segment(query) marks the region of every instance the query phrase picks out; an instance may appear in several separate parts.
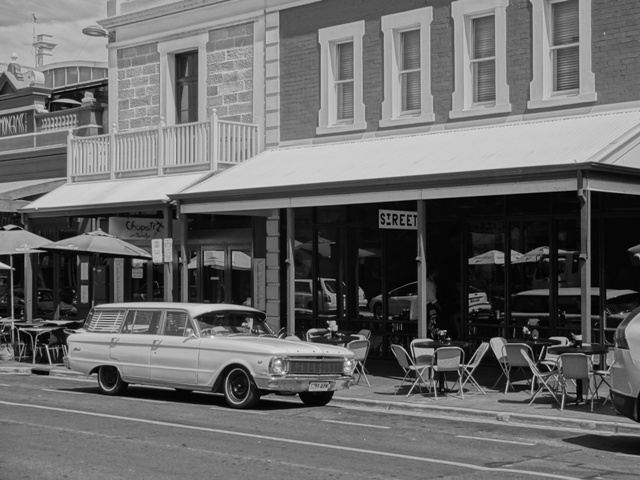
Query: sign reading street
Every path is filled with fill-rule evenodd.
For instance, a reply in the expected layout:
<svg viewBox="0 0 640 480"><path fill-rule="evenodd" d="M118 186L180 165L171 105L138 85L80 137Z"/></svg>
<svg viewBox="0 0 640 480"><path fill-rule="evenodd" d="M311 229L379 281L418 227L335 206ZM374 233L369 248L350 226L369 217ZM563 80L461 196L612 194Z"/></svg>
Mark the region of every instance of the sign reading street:
<svg viewBox="0 0 640 480"><path fill-rule="evenodd" d="M417 212L407 211L383 210L379 210L379 228L384 229L394 229L417 230L417 223L418 217Z"/></svg>

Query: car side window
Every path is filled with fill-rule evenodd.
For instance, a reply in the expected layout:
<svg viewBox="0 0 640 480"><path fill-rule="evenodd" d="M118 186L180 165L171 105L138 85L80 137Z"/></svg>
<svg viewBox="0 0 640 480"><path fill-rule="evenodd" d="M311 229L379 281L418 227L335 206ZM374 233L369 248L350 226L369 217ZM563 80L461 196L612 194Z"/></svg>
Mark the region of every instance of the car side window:
<svg viewBox="0 0 640 480"><path fill-rule="evenodd" d="M132 334L153 334L157 333L159 322L161 315L161 311L137 310L130 310L128 313L124 323L122 332Z"/></svg>
<svg viewBox="0 0 640 480"><path fill-rule="evenodd" d="M167 311L164 326L163 334L171 336L188 336L188 329L194 330L186 312L180 311Z"/></svg>

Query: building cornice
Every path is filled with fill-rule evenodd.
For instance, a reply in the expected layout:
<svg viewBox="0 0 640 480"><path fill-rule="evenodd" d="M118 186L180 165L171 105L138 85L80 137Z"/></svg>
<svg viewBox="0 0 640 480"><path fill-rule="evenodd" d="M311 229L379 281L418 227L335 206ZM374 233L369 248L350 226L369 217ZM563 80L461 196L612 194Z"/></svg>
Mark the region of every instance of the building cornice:
<svg viewBox="0 0 640 480"><path fill-rule="evenodd" d="M318 2L319 0L183 0L172 3L115 16L100 20L98 23L107 30L111 30L133 24L152 20L197 9L233 4L237 7L240 7L242 12L251 15L257 12L270 12Z"/></svg>

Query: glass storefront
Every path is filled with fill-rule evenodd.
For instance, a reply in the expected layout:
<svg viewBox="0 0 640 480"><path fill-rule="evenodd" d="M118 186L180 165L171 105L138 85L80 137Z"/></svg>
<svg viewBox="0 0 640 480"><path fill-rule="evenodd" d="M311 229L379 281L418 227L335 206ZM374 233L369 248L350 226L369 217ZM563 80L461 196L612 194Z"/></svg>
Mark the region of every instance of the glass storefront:
<svg viewBox="0 0 640 480"><path fill-rule="evenodd" d="M541 337L566 336L581 333L581 277L585 262L580 255L580 206L576 192L425 201L427 272L437 289L437 328L447 330L448 337L468 340L473 344L497 336L517 338L522 336L523 327L537 330ZM380 210L417 212L417 202L393 203L295 209L295 309L297 334L303 337L306 329L326 327L328 320L336 320L340 330L355 332L364 328L372 331L373 354L388 356L390 343L408 345L418 334L417 278L417 229L386 229L378 227ZM591 325L593 342L611 341L614 328L631 308L640 305L640 261L633 262L626 249L640 243L640 207L632 196L593 194L591 238Z"/></svg>

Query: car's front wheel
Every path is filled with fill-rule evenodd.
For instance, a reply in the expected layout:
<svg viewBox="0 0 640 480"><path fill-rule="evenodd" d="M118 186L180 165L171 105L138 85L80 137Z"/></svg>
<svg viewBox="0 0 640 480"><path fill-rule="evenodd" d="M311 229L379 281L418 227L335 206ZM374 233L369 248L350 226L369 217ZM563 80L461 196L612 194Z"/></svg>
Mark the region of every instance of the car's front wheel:
<svg viewBox="0 0 640 480"><path fill-rule="evenodd" d="M101 366L98 372L98 381L99 387L102 393L108 395L119 395L125 392L128 386L128 384L122 380L121 376L117 368L112 366Z"/></svg>
<svg viewBox="0 0 640 480"><path fill-rule="evenodd" d="M308 406L325 406L330 402L334 394L333 390L328 392L302 392L298 394L303 403Z"/></svg>
<svg viewBox="0 0 640 480"><path fill-rule="evenodd" d="M241 367L236 367L229 372L226 377L224 383L224 394L226 402L230 407L240 409L251 408L257 404L260 398L260 395L256 385L248 371Z"/></svg>

